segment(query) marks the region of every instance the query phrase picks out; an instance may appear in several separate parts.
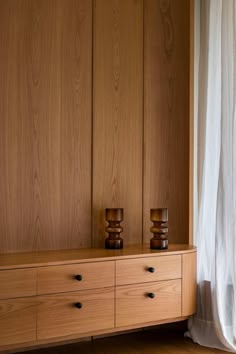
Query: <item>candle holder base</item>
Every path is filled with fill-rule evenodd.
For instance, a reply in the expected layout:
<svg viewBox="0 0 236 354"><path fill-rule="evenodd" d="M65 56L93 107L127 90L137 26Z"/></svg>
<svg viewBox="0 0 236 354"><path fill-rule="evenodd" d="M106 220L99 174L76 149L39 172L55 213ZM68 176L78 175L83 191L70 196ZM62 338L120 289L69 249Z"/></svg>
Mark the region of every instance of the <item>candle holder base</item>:
<svg viewBox="0 0 236 354"><path fill-rule="evenodd" d="M155 237L150 240L150 248L153 249L158 249L162 250L164 249L168 249L168 240L166 239L156 239Z"/></svg>
<svg viewBox="0 0 236 354"><path fill-rule="evenodd" d="M108 238L105 239L105 248L108 249L123 249L123 239L121 238L116 239L112 239L108 237Z"/></svg>

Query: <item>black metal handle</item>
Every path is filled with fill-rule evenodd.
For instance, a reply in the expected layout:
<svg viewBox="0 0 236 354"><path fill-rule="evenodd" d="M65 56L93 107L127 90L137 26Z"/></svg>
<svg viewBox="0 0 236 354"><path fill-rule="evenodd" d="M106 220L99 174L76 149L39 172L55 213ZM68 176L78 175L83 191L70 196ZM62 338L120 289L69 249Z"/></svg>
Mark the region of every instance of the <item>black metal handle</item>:
<svg viewBox="0 0 236 354"><path fill-rule="evenodd" d="M148 297L152 299L155 298L155 293L148 293Z"/></svg>
<svg viewBox="0 0 236 354"><path fill-rule="evenodd" d="M82 275L78 274L80 275L76 275L75 278L76 280L81 281L82 281L83 278Z"/></svg>
<svg viewBox="0 0 236 354"><path fill-rule="evenodd" d="M154 273L155 272L155 268L153 267L148 267L148 271L151 273Z"/></svg>
<svg viewBox="0 0 236 354"><path fill-rule="evenodd" d="M82 303L78 302L79 303L75 303L75 307L79 309L83 308L82 307Z"/></svg>

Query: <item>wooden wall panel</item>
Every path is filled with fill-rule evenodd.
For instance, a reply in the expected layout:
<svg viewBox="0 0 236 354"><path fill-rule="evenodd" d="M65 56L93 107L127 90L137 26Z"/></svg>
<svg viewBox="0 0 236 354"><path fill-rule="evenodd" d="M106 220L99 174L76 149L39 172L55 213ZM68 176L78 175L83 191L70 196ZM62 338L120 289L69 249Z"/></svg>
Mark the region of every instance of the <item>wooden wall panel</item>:
<svg viewBox="0 0 236 354"><path fill-rule="evenodd" d="M153 207L167 206L169 210L169 242L188 242L189 206L189 162L189 108L190 44L190 0L184 0L40 0L0 0L0 252L97 246L103 246L105 221L104 212L105 207L124 207L124 244L142 243L142 230L144 242L150 240L149 210ZM91 202L93 207L93 216L91 220Z"/></svg>
<svg viewBox="0 0 236 354"><path fill-rule="evenodd" d="M142 241L142 148L143 136L142 131L143 125L143 0L94 0L94 101L93 110L94 114L93 139L93 246L104 245L105 227L104 209L111 207L124 207L123 235L125 244L137 243Z"/></svg>
<svg viewBox="0 0 236 354"><path fill-rule="evenodd" d="M189 80L190 26L190 0L144 0L144 150L144 212L144 240L148 241L150 237L150 208L163 207L169 207L169 242L183 243L188 242L189 198Z"/></svg>
<svg viewBox="0 0 236 354"><path fill-rule="evenodd" d="M91 114L92 46L92 0L24 0L6 1L0 0L0 196L0 252L46 249L68 248L90 246L91 242Z"/></svg>

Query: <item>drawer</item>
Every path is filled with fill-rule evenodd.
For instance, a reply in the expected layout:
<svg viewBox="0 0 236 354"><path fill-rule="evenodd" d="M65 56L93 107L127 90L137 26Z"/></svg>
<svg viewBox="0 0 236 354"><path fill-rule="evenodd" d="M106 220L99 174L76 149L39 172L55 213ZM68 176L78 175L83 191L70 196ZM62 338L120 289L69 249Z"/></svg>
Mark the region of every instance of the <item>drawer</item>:
<svg viewBox="0 0 236 354"><path fill-rule="evenodd" d="M158 281L162 280L175 279L181 278L181 255L175 255L171 256L161 256L141 258L136 259L122 260L118 260L116 263L116 285L132 284L144 282Z"/></svg>
<svg viewBox="0 0 236 354"><path fill-rule="evenodd" d="M36 295L36 269L21 269L19 270L8 270L0 271L0 299L23 297Z"/></svg>
<svg viewBox="0 0 236 354"><path fill-rule="evenodd" d="M181 280L172 280L143 284L124 286L119 286L116 291L116 327L145 323L150 322L154 322L171 318L180 317L181 315Z"/></svg>
<svg viewBox="0 0 236 354"><path fill-rule="evenodd" d="M0 347L6 345L34 341L36 340L36 308L37 304L34 296L29 298L27 298L4 300L0 300Z"/></svg>
<svg viewBox="0 0 236 354"><path fill-rule="evenodd" d="M105 329L114 328L114 287L108 288L68 293L64 294L43 296L39 297L39 302L37 324L38 339L43 339L56 337L83 333Z"/></svg>
<svg viewBox="0 0 236 354"><path fill-rule="evenodd" d="M98 262L81 264L77 264L61 266L54 266L42 268L38 268L37 279L37 294L46 294L64 292L98 288L114 286L115 269L115 265L114 261L108 261L106 262Z"/></svg>

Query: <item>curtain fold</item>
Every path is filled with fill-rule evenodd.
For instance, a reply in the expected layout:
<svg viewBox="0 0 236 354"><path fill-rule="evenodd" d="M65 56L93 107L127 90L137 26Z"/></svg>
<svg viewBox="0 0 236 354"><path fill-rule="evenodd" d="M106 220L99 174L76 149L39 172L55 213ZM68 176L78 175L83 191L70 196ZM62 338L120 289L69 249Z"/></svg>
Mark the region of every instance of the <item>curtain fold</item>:
<svg viewBox="0 0 236 354"><path fill-rule="evenodd" d="M189 322L189 329L192 339L200 344L236 352L236 142L236 21L236 0L200 0L200 23L199 68L197 76L199 90L198 95L197 136L197 159L196 163L197 175L195 186L198 206L194 236L198 251L198 308L197 313Z"/></svg>

